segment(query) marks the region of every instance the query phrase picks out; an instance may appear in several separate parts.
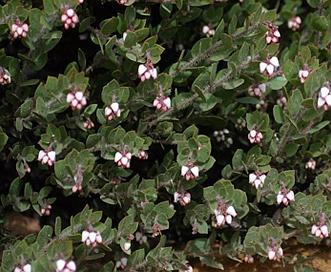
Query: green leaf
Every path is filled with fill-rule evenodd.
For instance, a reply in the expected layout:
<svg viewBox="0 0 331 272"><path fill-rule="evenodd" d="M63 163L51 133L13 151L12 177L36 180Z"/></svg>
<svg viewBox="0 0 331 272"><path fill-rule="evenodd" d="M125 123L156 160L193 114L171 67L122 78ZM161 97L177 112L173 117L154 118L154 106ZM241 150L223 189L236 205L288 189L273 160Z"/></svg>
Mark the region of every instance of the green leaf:
<svg viewBox="0 0 331 272"><path fill-rule="evenodd" d="M45 246L50 240L52 238L53 230L51 226L50 226L47 225L42 228L37 237L36 243L37 243L39 248L41 248Z"/></svg>
<svg viewBox="0 0 331 272"><path fill-rule="evenodd" d="M9 138L8 137L6 134L6 132L5 134L0 126L0 151L2 151L6 144Z"/></svg>
<svg viewBox="0 0 331 272"><path fill-rule="evenodd" d="M238 79L234 79L226 82L222 84L222 87L227 90L232 90L238 87L244 83L244 79L240 79L242 78Z"/></svg>
<svg viewBox="0 0 331 272"><path fill-rule="evenodd" d="M313 8L317 8L318 6L321 2L320 0L307 0L308 4Z"/></svg>
<svg viewBox="0 0 331 272"><path fill-rule="evenodd" d="M330 121L323 121L308 131L309 134L311 134L315 133L328 125L329 125Z"/></svg>
<svg viewBox="0 0 331 272"><path fill-rule="evenodd" d="M271 80L266 83L269 88L273 90L279 90L284 87L287 83L287 79L285 77L281 76L278 76L271 79Z"/></svg>
<svg viewBox="0 0 331 272"><path fill-rule="evenodd" d="M78 62L82 71L83 70L86 68L86 58L84 53L79 47L78 52Z"/></svg>
<svg viewBox="0 0 331 272"><path fill-rule="evenodd" d="M317 17L313 19L313 23L312 24L314 29L319 31L323 32L327 31L329 26L328 21L328 19L324 16L320 16L318 17Z"/></svg>
<svg viewBox="0 0 331 272"><path fill-rule="evenodd" d="M116 32L118 24L119 24L119 19L117 17L113 17L108 19L107 19L101 22L100 25L101 33L106 36L109 36L111 33Z"/></svg>
<svg viewBox="0 0 331 272"><path fill-rule="evenodd" d="M276 122L280 124L283 124L285 120L284 113L283 115L283 110L279 105L275 105L273 108L273 114Z"/></svg>
<svg viewBox="0 0 331 272"><path fill-rule="evenodd" d="M285 153L287 157L291 157L295 155L296 154L297 154L298 149L300 145L298 144L292 143L290 143L284 146L283 150Z"/></svg>

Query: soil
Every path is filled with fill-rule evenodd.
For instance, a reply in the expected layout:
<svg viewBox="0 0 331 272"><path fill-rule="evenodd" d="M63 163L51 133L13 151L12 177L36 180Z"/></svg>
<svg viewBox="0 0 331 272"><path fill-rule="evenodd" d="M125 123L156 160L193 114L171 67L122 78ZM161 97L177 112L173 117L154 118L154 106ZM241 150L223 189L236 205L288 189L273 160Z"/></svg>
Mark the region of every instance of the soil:
<svg viewBox="0 0 331 272"><path fill-rule="evenodd" d="M278 271L287 272L293 272L295 266L299 267L307 266L313 269L314 272L331 272L331 248L320 245L308 245L298 244L295 240L288 242L287 246L283 248L284 250L284 258L283 262L271 261L268 260L264 262L255 259L254 264L249 264L244 262L240 263L236 261L232 260L225 256L222 256L217 259L224 265L224 270L216 269L204 266L199 262L192 262L192 266L194 267L194 272L214 272L218 271L235 272L274 272ZM304 272L303 268L295 271Z"/></svg>
<svg viewBox="0 0 331 272"><path fill-rule="evenodd" d="M283 245L284 255L283 262L269 261L262 262L255 258L254 264L242 263L232 260L225 256L221 256L217 259L224 265L224 270L216 269L204 266L196 259L191 261L191 263L194 268L194 272L215 272L219 271L234 272L272 272L276 271L289 272L295 271L294 266L299 264L308 266L312 268L314 272L331 272L331 248L320 245L307 245L299 244L294 240L292 240ZM19 213L10 213L6 215L6 223L5 228L11 232L14 236L25 236L31 233L38 233L40 229L38 220L24 216ZM214 250L218 251L217 246ZM296 271L305 271L300 269Z"/></svg>

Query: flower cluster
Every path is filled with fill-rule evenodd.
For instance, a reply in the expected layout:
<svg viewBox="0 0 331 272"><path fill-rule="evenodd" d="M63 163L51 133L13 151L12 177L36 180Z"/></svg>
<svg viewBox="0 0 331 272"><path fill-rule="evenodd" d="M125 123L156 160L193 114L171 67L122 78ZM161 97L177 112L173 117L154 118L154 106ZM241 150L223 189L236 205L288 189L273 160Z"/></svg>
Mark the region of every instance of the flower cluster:
<svg viewBox="0 0 331 272"><path fill-rule="evenodd" d="M82 240L80 240L88 246L91 245L94 249L97 245L98 244L102 243L102 237L99 231L92 231L84 230L82 233Z"/></svg>
<svg viewBox="0 0 331 272"><path fill-rule="evenodd" d="M256 143L260 143L263 138L263 136L261 132L259 131L257 131L254 129L250 131L248 135L248 138L251 144Z"/></svg>
<svg viewBox="0 0 331 272"><path fill-rule="evenodd" d="M119 107L119 104L117 102L113 102L111 105L106 107L105 110L105 116L110 122L113 119L117 118L115 117L120 117L121 115L121 111Z"/></svg>
<svg viewBox="0 0 331 272"><path fill-rule="evenodd" d="M146 151L142 150L139 150L138 153L138 157L139 159L143 159L143 160L147 159L147 155Z"/></svg>
<svg viewBox="0 0 331 272"><path fill-rule="evenodd" d="M160 92L153 102L153 106L156 107L157 110L166 111L171 108L171 99L168 97L163 96Z"/></svg>
<svg viewBox="0 0 331 272"><path fill-rule="evenodd" d="M178 191L180 192L175 192L174 195L174 203L175 203L179 202L180 204L180 205L184 206L188 205L191 201L191 194L189 192L183 191Z"/></svg>
<svg viewBox="0 0 331 272"><path fill-rule="evenodd" d="M319 108L323 107L325 111L329 109L331 106L331 95L330 88L329 86L325 86L320 89L317 105L318 109Z"/></svg>
<svg viewBox="0 0 331 272"><path fill-rule="evenodd" d="M305 67L303 69L299 70L298 75L301 83L303 84L306 80L309 75L312 71L306 64Z"/></svg>
<svg viewBox="0 0 331 272"><path fill-rule="evenodd" d="M191 179L198 178L199 176L199 170L198 166L194 166L194 164L190 162L186 165L183 165L181 168L181 176L185 176L185 177L187 181Z"/></svg>
<svg viewBox="0 0 331 272"><path fill-rule="evenodd" d="M244 258L244 260L246 263L250 263L250 264L254 263L254 259L253 256L249 255L251 254L246 254Z"/></svg>
<svg viewBox="0 0 331 272"><path fill-rule="evenodd" d="M264 183L265 181L266 175L258 171L257 172L251 173L249 175L249 183L257 189L260 187L262 188L264 187Z"/></svg>
<svg viewBox="0 0 331 272"><path fill-rule="evenodd" d="M30 272L32 271L31 264L26 264L23 266L19 266L14 269L14 272Z"/></svg>
<svg viewBox="0 0 331 272"><path fill-rule="evenodd" d="M90 129L94 127L94 125L93 121L88 118L85 122L84 120L83 127L86 129Z"/></svg>
<svg viewBox="0 0 331 272"><path fill-rule="evenodd" d="M277 203L278 205L282 203L286 206L291 202L295 201L294 191L286 189L283 185L283 187L281 191L280 190L277 196Z"/></svg>
<svg viewBox="0 0 331 272"><path fill-rule="evenodd" d="M317 237L323 239L324 237L328 237L329 235L328 225L328 221L325 215L325 213L322 213L322 215L320 219L317 223L312 226L311 233Z"/></svg>
<svg viewBox="0 0 331 272"><path fill-rule="evenodd" d="M203 25L202 32L206 37L211 37L215 35L215 29L214 29L209 25L205 25L204 27Z"/></svg>
<svg viewBox="0 0 331 272"><path fill-rule="evenodd" d="M50 215L50 211L52 208L53 207L49 204L45 204L43 208L41 210L41 214L44 215L48 216Z"/></svg>
<svg viewBox="0 0 331 272"><path fill-rule="evenodd" d="M11 27L12 35L14 39L21 38L23 37L24 38L26 37L27 33L29 30L29 26L25 23L23 23L18 20L14 23L13 23Z"/></svg>
<svg viewBox="0 0 331 272"><path fill-rule="evenodd" d="M127 265L128 259L129 258L123 257L118 261L116 263L116 268L126 269L125 268Z"/></svg>
<svg viewBox="0 0 331 272"><path fill-rule="evenodd" d="M76 265L74 261L70 260L71 261L65 261L64 259L60 259L56 261L56 272L75 272L76 270Z"/></svg>
<svg viewBox="0 0 331 272"><path fill-rule="evenodd" d="M266 40L267 44L276 43L278 43L279 39L281 36L277 26L272 23L268 23L268 27L269 29L266 33Z"/></svg>
<svg viewBox="0 0 331 272"><path fill-rule="evenodd" d="M87 101L82 91L77 88L75 88L75 90L67 94L66 101L70 104L71 108L73 111L77 109L81 111L82 107L87 105Z"/></svg>
<svg viewBox="0 0 331 272"><path fill-rule="evenodd" d="M306 163L305 168L308 169L315 170L316 166L316 161L314 159L310 158L308 162Z"/></svg>
<svg viewBox="0 0 331 272"><path fill-rule="evenodd" d="M233 217L236 217L237 215L237 214L233 206L230 206L223 202L219 201L218 204L217 208L214 211L215 216L216 218L216 222L214 223L214 227L220 227L225 225L225 223L228 223L229 225L232 223Z"/></svg>
<svg viewBox="0 0 331 272"><path fill-rule="evenodd" d="M279 246L271 246L270 248L269 246L268 256L269 260L278 260L278 261L282 258L283 254L283 249Z"/></svg>
<svg viewBox="0 0 331 272"><path fill-rule="evenodd" d="M260 83L262 84L257 84L252 86L248 89L248 93L250 96L263 97L265 95L266 91L266 84L264 83Z"/></svg>
<svg viewBox="0 0 331 272"><path fill-rule="evenodd" d="M73 9L71 8L67 8L63 14L62 13L61 20L64 24L65 29L69 29L69 27L75 28L76 25L79 21L79 19L77 15Z"/></svg>
<svg viewBox="0 0 331 272"><path fill-rule="evenodd" d="M273 75L274 71L280 66L278 59L276 56L272 56L274 57L268 57L266 61L264 61L259 64L260 72L263 73L267 73L269 76Z"/></svg>
<svg viewBox="0 0 331 272"><path fill-rule="evenodd" d="M42 164L49 164L47 165L52 166L55 161L55 157L56 155L55 151L48 149L46 150L40 150L38 156L37 160L40 161L41 161Z"/></svg>
<svg viewBox="0 0 331 272"><path fill-rule="evenodd" d="M132 156L131 152L127 151L128 152L122 151L124 152L116 152L114 160L115 163L117 163L117 165L123 168L130 168L130 161L132 157Z"/></svg>
<svg viewBox="0 0 331 272"><path fill-rule="evenodd" d="M213 136L215 137L217 142L221 142L222 141L227 146L225 147L229 147L233 144L233 140L230 136L230 133L228 129L222 129L224 130L215 131L213 132Z"/></svg>
<svg viewBox="0 0 331 272"><path fill-rule="evenodd" d="M142 234L141 232L137 231L135 234L135 238L137 242L139 242L140 245L145 244L147 241L147 236Z"/></svg>
<svg viewBox="0 0 331 272"><path fill-rule="evenodd" d="M0 84L2 85L6 85L11 83L11 78L7 72L6 70L1 67L0 68Z"/></svg>
<svg viewBox="0 0 331 272"><path fill-rule="evenodd" d="M140 64L138 68L138 76L141 80L141 82L145 82L143 81L148 80L152 77L155 79L157 78L157 71L154 67L151 61L148 61L144 64Z"/></svg>
<svg viewBox="0 0 331 272"><path fill-rule="evenodd" d="M239 117L235 122L235 128L241 131L242 130L246 127L246 121L243 117Z"/></svg>
<svg viewBox="0 0 331 272"><path fill-rule="evenodd" d="M288 22L288 28L293 29L291 30L295 31L299 29L302 22L301 18L298 16L293 16Z"/></svg>

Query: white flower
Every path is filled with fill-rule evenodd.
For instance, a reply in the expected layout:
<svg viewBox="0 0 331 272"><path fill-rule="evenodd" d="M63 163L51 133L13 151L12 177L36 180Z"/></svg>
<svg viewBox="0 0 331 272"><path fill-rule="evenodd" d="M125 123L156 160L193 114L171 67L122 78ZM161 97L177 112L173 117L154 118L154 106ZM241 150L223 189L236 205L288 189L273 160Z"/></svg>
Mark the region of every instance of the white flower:
<svg viewBox="0 0 331 272"><path fill-rule="evenodd" d="M199 170L198 166L195 166L191 163L187 165L183 165L181 168L181 175L184 176L185 176L186 180L194 179L199 177Z"/></svg>
<svg viewBox="0 0 331 272"><path fill-rule="evenodd" d="M66 261L62 259L59 259L56 263L57 271L62 271L63 269L66 265Z"/></svg>
<svg viewBox="0 0 331 272"><path fill-rule="evenodd" d="M328 237L329 236L328 231L328 227L325 225L324 225L320 227L321 231L321 233L325 236L323 237Z"/></svg>
<svg viewBox="0 0 331 272"><path fill-rule="evenodd" d="M276 258L276 252L270 249L268 253L268 256L269 260L275 260Z"/></svg>
<svg viewBox="0 0 331 272"><path fill-rule="evenodd" d="M150 79L152 76L155 80L157 77L157 71L154 67L151 61L148 61L144 64L140 64L138 68L138 76L141 80L141 82L145 82L143 81Z"/></svg>
<svg viewBox="0 0 331 272"><path fill-rule="evenodd" d="M233 206L229 206L226 211L227 213L234 217L238 216L237 215L237 214Z"/></svg>
<svg viewBox="0 0 331 272"><path fill-rule="evenodd" d="M31 272L32 270L31 264L25 264L23 267L23 271L26 272Z"/></svg>
<svg viewBox="0 0 331 272"><path fill-rule="evenodd" d="M274 56L269 59L259 64L260 72L263 73L266 71L270 76L274 73L275 69L279 67L280 66L279 63L278 58L275 56Z"/></svg>
<svg viewBox="0 0 331 272"><path fill-rule="evenodd" d="M261 173L258 171L257 172L251 173L249 175L249 183L257 189L260 187L262 188L264 187L264 183L265 181L266 175Z"/></svg>
<svg viewBox="0 0 331 272"><path fill-rule="evenodd" d="M119 107L119 104L117 102L113 102L111 105L106 107L105 110L105 116L110 122L113 119L117 118L115 117L120 117L121 115L121 111Z"/></svg>
<svg viewBox="0 0 331 272"><path fill-rule="evenodd" d="M82 240L80 241L85 242L89 237L89 232L87 231L83 231L82 234Z"/></svg>
<svg viewBox="0 0 331 272"><path fill-rule="evenodd" d="M325 86L321 88L319 93L318 102L317 104L318 108L323 107L324 107L324 110L328 110L331 106L331 98L330 87L325 87Z"/></svg>
<svg viewBox="0 0 331 272"><path fill-rule="evenodd" d="M126 242L124 245L124 247L125 251L126 251L130 250L131 246L131 243L130 242Z"/></svg>
<svg viewBox="0 0 331 272"><path fill-rule="evenodd" d="M55 161L56 154L55 151L49 150L51 151L41 150L40 149L37 160L40 161L41 161L42 164L49 164L47 165L52 166Z"/></svg>

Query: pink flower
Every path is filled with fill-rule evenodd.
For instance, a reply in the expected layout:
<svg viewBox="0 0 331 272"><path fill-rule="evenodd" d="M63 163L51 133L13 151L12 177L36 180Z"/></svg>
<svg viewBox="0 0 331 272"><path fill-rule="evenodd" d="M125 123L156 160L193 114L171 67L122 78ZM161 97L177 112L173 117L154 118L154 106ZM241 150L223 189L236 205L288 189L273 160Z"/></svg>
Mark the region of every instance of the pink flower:
<svg viewBox="0 0 331 272"><path fill-rule="evenodd" d="M191 194L189 192L183 191L184 192L178 191L180 192L175 192L174 195L174 203L175 203L179 202L180 204L180 205L184 206L188 205L191 201Z"/></svg>
<svg viewBox="0 0 331 272"><path fill-rule="evenodd" d="M218 204L217 208L214 211L216 222L214 223L213 224L214 227L220 227L225 225L225 223L231 225L233 218L237 216L237 212L235 211L234 207L230 205L230 206L225 203L220 201Z"/></svg>
<svg viewBox="0 0 331 272"><path fill-rule="evenodd" d="M166 111L171 108L171 99L168 97L166 97L161 94L159 94L155 99L153 102L153 106L155 106L157 110Z"/></svg>
<svg viewBox="0 0 331 272"><path fill-rule="evenodd" d="M186 180L194 179L199 177L199 170L198 166L194 166L193 163L189 163L188 165L185 165L181 167L181 175L184 176L185 176Z"/></svg>
<svg viewBox="0 0 331 272"><path fill-rule="evenodd" d="M315 170L316 166L316 161L314 159L310 158L308 162L306 163L305 168L308 169Z"/></svg>
<svg viewBox="0 0 331 272"><path fill-rule="evenodd" d="M21 266L16 267L14 270L14 272L31 272L32 270L31 264L25 264L23 267Z"/></svg>
<svg viewBox="0 0 331 272"><path fill-rule="evenodd" d="M76 270L76 265L72 260L68 261L65 261L64 259L60 259L56 261L56 272L75 272Z"/></svg>
<svg viewBox="0 0 331 272"><path fill-rule="evenodd" d="M279 39L281 36L277 26L272 23L269 23L268 26L269 30L266 33L266 40L267 44L276 43L278 43Z"/></svg>
<svg viewBox="0 0 331 272"><path fill-rule="evenodd" d="M331 106L331 95L330 86L326 85L327 86L323 86L320 90L318 99L317 103L317 107L319 108L323 107L325 111L329 109Z"/></svg>
<svg viewBox="0 0 331 272"><path fill-rule="evenodd" d="M262 188L264 187L264 183L266 176L266 175L258 171L250 174L249 175L249 183L257 189L260 187Z"/></svg>
<svg viewBox="0 0 331 272"><path fill-rule="evenodd" d="M40 161L41 161L42 164L49 164L47 165L52 166L55 161L55 157L56 155L55 151L49 150L40 150L38 156L37 160Z"/></svg>
<svg viewBox="0 0 331 272"><path fill-rule="evenodd" d="M64 24L65 29L69 29L69 27L75 28L76 25L79 21L79 19L77 15L73 9L71 8L67 8L63 14L62 13L61 20Z"/></svg>
<svg viewBox="0 0 331 272"><path fill-rule="evenodd" d="M278 59L276 56L272 56L274 57L270 57L265 61L261 62L259 66L261 74L262 73L266 73L270 76L273 75L274 71L280 66Z"/></svg>
<svg viewBox="0 0 331 272"><path fill-rule="evenodd" d="M115 163L117 163L117 165L123 168L130 168L130 161L132 157L132 156L131 152L126 152L122 151L124 152L116 152L114 160Z"/></svg>
<svg viewBox="0 0 331 272"><path fill-rule="evenodd" d="M29 26L25 23L23 23L18 20L11 26L12 36L15 38L13 39L20 38L25 38L29 30Z"/></svg>
<svg viewBox="0 0 331 272"><path fill-rule="evenodd" d="M87 101L82 91L77 88L75 88L75 90L67 94L67 96L66 100L71 106L71 108L73 111L77 109L81 111L82 107L87 105Z"/></svg>
<svg viewBox="0 0 331 272"><path fill-rule="evenodd" d="M261 132L257 131L254 129L250 131L248 135L248 138L251 144L256 143L260 143L263 138L263 136Z"/></svg>
<svg viewBox="0 0 331 272"><path fill-rule="evenodd" d="M102 243L102 237L99 231L92 231L84 230L82 233L82 240L80 240L88 246L91 245L94 249L97 245L98 244Z"/></svg>
<svg viewBox="0 0 331 272"><path fill-rule="evenodd" d="M105 110L105 116L110 122L113 119L117 118L115 117L120 117L121 115L121 111L119 107L119 104L117 102L113 102L111 105L106 107Z"/></svg>
<svg viewBox="0 0 331 272"><path fill-rule="evenodd" d="M11 77L9 75L8 70L7 72L5 68L4 70L1 66L0 68L0 84L2 85L6 85L11 83Z"/></svg>
<svg viewBox="0 0 331 272"><path fill-rule="evenodd" d="M264 83L260 83L262 84L257 84L250 87L248 91L248 93L250 96L263 97L266 92L266 84Z"/></svg>
<svg viewBox="0 0 331 272"><path fill-rule="evenodd" d="M288 28L293 29L291 30L295 31L299 29L302 22L301 18L298 16L293 16L288 22Z"/></svg>
<svg viewBox="0 0 331 272"><path fill-rule="evenodd" d="M155 79L157 78L157 71L154 67L151 61L148 61L144 64L140 64L138 68L138 76L141 80L141 82L145 82L143 81L148 80L152 77Z"/></svg>

